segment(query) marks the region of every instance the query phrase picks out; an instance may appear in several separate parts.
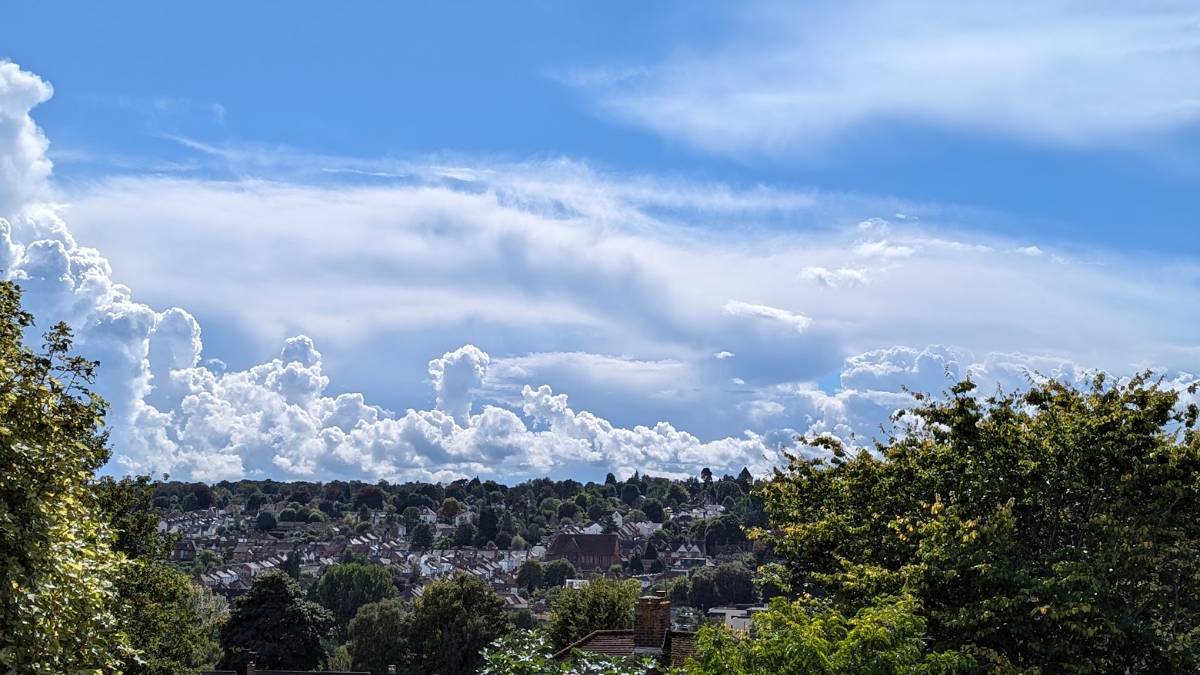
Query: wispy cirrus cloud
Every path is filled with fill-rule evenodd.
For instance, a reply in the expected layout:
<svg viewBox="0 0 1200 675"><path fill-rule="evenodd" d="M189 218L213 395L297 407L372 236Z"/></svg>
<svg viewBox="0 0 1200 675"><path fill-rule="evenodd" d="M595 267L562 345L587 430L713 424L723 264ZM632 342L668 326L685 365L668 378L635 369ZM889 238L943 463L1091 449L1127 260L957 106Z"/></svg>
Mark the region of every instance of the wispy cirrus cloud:
<svg viewBox="0 0 1200 675"><path fill-rule="evenodd" d="M1022 139L1030 142L1072 147L1113 146L1197 125L1200 113L1200 9L1190 2L1093 3L1070 0L1012 4L876 0L860 3L741 3L725 23L730 30L711 39L671 44L669 55L655 63L576 70L564 78L615 117L707 150L735 155L810 153L872 123L897 122Z"/></svg>

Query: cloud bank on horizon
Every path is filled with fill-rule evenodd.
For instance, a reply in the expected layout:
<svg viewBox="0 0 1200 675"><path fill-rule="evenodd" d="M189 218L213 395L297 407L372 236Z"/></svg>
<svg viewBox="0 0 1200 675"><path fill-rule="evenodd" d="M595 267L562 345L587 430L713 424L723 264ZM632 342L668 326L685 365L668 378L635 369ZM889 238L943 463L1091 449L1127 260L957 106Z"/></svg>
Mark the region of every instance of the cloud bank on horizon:
<svg viewBox="0 0 1200 675"><path fill-rule="evenodd" d="M796 435L830 433L859 446L884 433L890 414L911 402L901 388L936 392L968 374L989 389L1021 387L1032 373L1081 382L1095 366L1121 373L1148 366L1160 367L1181 390L1200 366L1192 304L1200 269L1195 260L1147 259L956 234L906 216L792 228L787 223L823 219L826 196L764 189L742 190L655 178L604 175L576 162L370 165L371 174L397 179L369 184L254 177L219 180L150 175L103 179L66 195L53 183L46 142L30 112L53 93L47 83L9 62L0 67L0 275L19 282L41 326L62 318L77 328L79 351L102 361L100 389L112 403L113 472L150 472L207 481L244 477L442 480L477 475L508 480L544 475L602 476L605 471L693 475L701 469L764 472L796 448ZM276 358L234 369L206 350L197 315L218 315L256 342L278 344ZM331 379L331 368L351 360L365 362L376 382L370 394L347 390ZM377 401L407 379L424 388L401 413ZM328 166L332 158L292 158L285 161ZM332 166L332 171L363 171L361 163Z"/></svg>

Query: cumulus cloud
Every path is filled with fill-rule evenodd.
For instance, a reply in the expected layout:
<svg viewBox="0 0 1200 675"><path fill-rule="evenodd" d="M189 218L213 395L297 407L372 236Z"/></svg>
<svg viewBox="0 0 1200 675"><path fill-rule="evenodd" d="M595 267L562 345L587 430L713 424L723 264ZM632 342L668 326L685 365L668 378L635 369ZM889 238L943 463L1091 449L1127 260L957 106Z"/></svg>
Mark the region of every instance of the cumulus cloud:
<svg viewBox="0 0 1200 675"><path fill-rule="evenodd" d="M1200 46L1194 32L1200 13L1193 3L1171 1L1134 4L1058 0L1022 5L876 0L865 3L741 4L717 37L673 45L664 61L623 69L614 68L572 72L566 80L596 98L604 109L620 118L709 150L727 153L805 151L869 123L895 121L994 133L1058 145L1106 145L1133 137L1176 131L1200 120L1200 106L1192 93L1200 87Z"/></svg>

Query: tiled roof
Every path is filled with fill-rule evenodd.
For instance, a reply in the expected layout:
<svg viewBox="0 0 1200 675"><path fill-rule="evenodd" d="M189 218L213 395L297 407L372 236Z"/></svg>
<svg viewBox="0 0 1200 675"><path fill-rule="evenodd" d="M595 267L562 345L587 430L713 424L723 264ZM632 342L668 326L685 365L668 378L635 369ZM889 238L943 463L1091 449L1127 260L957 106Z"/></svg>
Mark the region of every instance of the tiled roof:
<svg viewBox="0 0 1200 675"><path fill-rule="evenodd" d="M558 652L553 657L558 660L568 659L576 650L613 656L632 656L635 652L634 630L601 630L595 631L578 641ZM667 635L663 658L670 660L666 665L673 666L682 666L687 659L695 654L695 632L671 630Z"/></svg>
<svg viewBox="0 0 1200 675"><path fill-rule="evenodd" d="M574 650L578 650L616 656L625 656L632 655L635 647L633 630L628 629L624 630L601 630L595 631L555 654L555 658L561 660L570 657Z"/></svg>

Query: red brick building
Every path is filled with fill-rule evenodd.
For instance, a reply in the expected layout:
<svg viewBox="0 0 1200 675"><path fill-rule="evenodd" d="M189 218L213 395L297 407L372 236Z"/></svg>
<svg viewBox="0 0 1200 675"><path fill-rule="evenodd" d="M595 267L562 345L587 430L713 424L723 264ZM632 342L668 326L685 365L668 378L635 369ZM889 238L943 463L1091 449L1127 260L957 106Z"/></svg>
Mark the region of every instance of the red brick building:
<svg viewBox="0 0 1200 675"><path fill-rule="evenodd" d="M614 534L558 534L551 540L546 557L548 561L563 559L570 561L578 571L607 571L612 565L621 563L621 555L618 537Z"/></svg>

